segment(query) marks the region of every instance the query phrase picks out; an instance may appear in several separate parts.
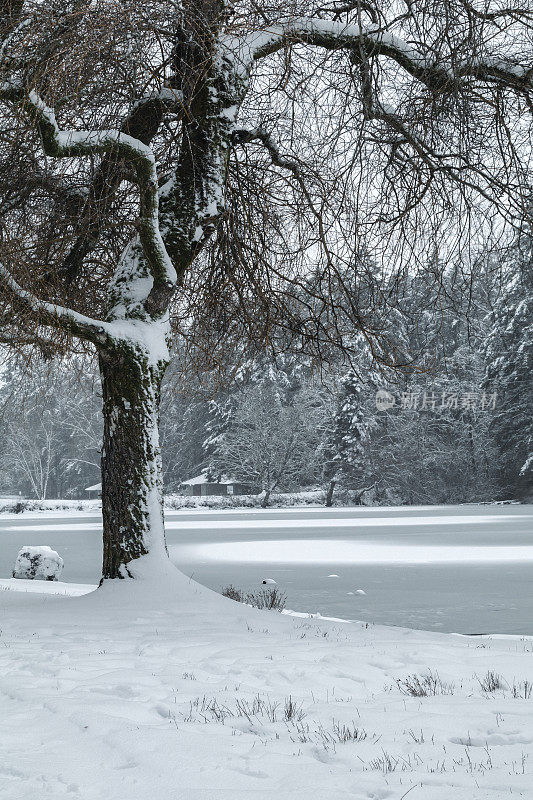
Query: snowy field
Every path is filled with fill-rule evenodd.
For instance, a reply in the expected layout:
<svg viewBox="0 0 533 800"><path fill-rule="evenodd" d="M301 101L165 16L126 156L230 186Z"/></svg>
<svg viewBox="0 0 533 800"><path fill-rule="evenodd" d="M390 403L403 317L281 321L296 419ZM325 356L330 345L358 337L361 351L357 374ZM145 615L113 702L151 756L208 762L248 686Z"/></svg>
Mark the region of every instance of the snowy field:
<svg viewBox="0 0 533 800"><path fill-rule="evenodd" d="M247 591L255 590L266 577L273 578L286 594L289 609L369 622L446 632L533 634L533 595L531 588L533 565L533 507L524 505L502 506L472 506L368 508L243 510L221 511L199 509L167 513L168 540L171 558L187 575L217 591L231 583ZM0 516L0 578L9 577L16 554L22 545L51 545L65 559L64 581L76 583L97 583L101 560L101 522L92 512L41 512Z"/></svg>
<svg viewBox="0 0 533 800"><path fill-rule="evenodd" d="M525 637L469 637L293 617L249 608L220 597L169 567L134 583L120 582L80 597L50 594L69 591L69 585L17 581L17 589L42 588L44 592L0 591L0 795L3 800L57 799L96 800L238 800L349 800L502 800L515 797L533 798L533 640Z"/></svg>

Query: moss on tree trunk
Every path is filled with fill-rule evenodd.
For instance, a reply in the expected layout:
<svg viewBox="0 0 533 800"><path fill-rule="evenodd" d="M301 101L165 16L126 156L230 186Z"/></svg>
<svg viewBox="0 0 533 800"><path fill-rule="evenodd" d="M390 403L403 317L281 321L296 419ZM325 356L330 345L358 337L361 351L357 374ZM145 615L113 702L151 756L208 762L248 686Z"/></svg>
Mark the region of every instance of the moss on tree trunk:
<svg viewBox="0 0 533 800"><path fill-rule="evenodd" d="M104 428L102 453L103 579L132 577L131 562L149 553L166 551L164 531L161 458L158 433L159 417L160 385L167 363L163 361L153 362L142 347L120 341L99 351L99 362L102 381Z"/></svg>

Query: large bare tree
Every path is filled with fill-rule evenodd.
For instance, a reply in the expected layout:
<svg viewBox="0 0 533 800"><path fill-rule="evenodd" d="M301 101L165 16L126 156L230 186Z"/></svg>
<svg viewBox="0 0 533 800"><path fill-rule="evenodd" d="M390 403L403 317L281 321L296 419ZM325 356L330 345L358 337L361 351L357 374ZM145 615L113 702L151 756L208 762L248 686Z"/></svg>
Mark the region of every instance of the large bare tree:
<svg viewBox="0 0 533 800"><path fill-rule="evenodd" d="M361 330L377 358L396 360L393 328L383 311L403 272L421 265L438 282L440 263L464 249L480 225L502 231L521 217L529 175L532 72L530 11L525 0L507 6L502 0L386 0L382 3L305 0L292 2L201 0L51 0L0 0L0 253L2 341L16 348L34 344L46 353L91 345L98 354L103 388L104 436L102 456L104 578L136 576L146 557L165 556L158 418L160 384L168 362L171 315L183 334L203 344L209 358L222 340L236 343L248 332L269 340L280 329L288 342L314 343L324 352L336 344L349 348L349 330ZM365 262L359 254L372 252L374 281L361 280ZM432 244L435 262L426 260Z"/></svg>

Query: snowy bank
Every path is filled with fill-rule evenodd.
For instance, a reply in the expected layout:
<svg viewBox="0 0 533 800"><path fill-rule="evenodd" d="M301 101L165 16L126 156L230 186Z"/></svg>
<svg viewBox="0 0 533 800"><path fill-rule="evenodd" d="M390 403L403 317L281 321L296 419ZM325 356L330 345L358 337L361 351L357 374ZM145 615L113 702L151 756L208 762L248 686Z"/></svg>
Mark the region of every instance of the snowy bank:
<svg viewBox="0 0 533 800"><path fill-rule="evenodd" d="M5 501L0 504L0 514L15 514L39 512L53 512L62 511L96 513L101 513L101 500L96 499L88 500L66 500L52 499L48 500L14 499ZM193 497L173 494L164 497L165 506L167 510L194 509L198 508L206 510L211 509L252 509L261 507L261 495L219 496ZM325 494L322 490L272 495L269 504L269 508L279 508L305 506L323 506Z"/></svg>
<svg viewBox="0 0 533 800"><path fill-rule="evenodd" d="M29 593L44 595L79 596L89 593L97 589L97 584L86 584L70 583L58 581L46 582L11 578L13 579L0 579L0 591L5 591Z"/></svg>
<svg viewBox="0 0 533 800"><path fill-rule="evenodd" d="M101 513L101 499L85 500L72 500L52 499L48 500L14 499L0 502L0 514L5 515L25 514L39 512L43 514L61 511L97 514ZM169 494L164 497L165 509L169 511L199 509L204 510L261 509L261 495L213 496L197 497ZM325 490L313 490L270 495L268 509L299 507L325 507ZM342 503L339 497L331 509L355 507L360 508L383 508L392 507L389 502L362 505L356 504L349 493L344 493ZM520 505L518 500L509 500L463 504L467 506L490 505ZM397 508L433 507L435 506L418 506L392 505Z"/></svg>
<svg viewBox="0 0 533 800"><path fill-rule="evenodd" d="M101 500L67 500L61 499L39 500L26 500L15 500L3 501L0 505L0 514L5 515L17 515L30 512L55 512L59 511L93 513L101 513Z"/></svg>

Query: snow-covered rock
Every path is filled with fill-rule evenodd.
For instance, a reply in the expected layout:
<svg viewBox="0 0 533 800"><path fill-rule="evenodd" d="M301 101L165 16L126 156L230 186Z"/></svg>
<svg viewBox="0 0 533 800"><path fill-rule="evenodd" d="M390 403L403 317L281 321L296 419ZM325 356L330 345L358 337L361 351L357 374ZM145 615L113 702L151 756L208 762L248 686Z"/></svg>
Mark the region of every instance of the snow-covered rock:
<svg viewBox="0 0 533 800"><path fill-rule="evenodd" d="M17 555L12 574L13 578L22 579L38 580L57 581L61 574L63 568L64 562L57 552L53 550L48 546L23 546Z"/></svg>
<svg viewBox="0 0 533 800"><path fill-rule="evenodd" d="M267 578L262 581L263 584L270 585L276 585L277 583L276 581L270 578Z"/></svg>

